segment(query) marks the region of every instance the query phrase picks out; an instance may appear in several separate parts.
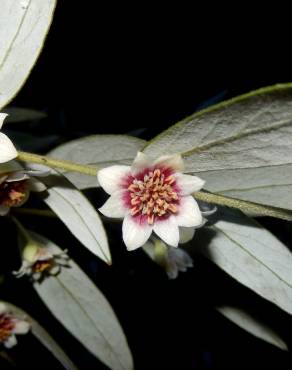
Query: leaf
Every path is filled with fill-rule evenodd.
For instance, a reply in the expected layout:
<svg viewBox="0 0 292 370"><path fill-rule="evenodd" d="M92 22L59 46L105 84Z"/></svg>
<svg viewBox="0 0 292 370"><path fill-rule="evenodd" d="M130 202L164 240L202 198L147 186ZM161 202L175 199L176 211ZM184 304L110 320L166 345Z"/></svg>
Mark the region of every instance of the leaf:
<svg viewBox="0 0 292 370"><path fill-rule="evenodd" d="M272 302L292 315L292 254L281 242L268 231L253 220L237 211L226 210L220 209L216 214L217 222L211 226L199 229L196 235L194 247L212 261L234 278L241 283L251 289L264 298Z"/></svg>
<svg viewBox="0 0 292 370"><path fill-rule="evenodd" d="M41 325L24 311L22 309L7 302L2 302L7 306L9 310L20 318L22 318L29 322L31 326L31 333L47 348L58 361L62 364L65 369L70 370L77 370L76 366L75 366L62 349Z"/></svg>
<svg viewBox="0 0 292 370"><path fill-rule="evenodd" d="M186 172L195 173L206 180L206 190L235 197L241 199L288 209L292 209L291 191L292 187L292 84L285 84L265 88L246 94L198 112L173 126L156 137L144 148L144 152L156 157L168 153L182 153L186 162Z"/></svg>
<svg viewBox="0 0 292 370"><path fill-rule="evenodd" d="M87 249L107 263L111 265L111 256L105 231L103 225L97 212L85 196L77 189L64 177L56 171L50 170L56 175L42 178L42 180L48 187L46 192L39 193L39 195L49 207L53 210L72 233Z"/></svg>
<svg viewBox="0 0 292 370"><path fill-rule="evenodd" d="M26 0L22 1L16 0L1 0L0 36L0 109L9 103L23 85L38 57L43 46L43 43L51 23L56 3L56 0Z"/></svg>
<svg viewBox="0 0 292 370"><path fill-rule="evenodd" d="M47 117L47 115L45 112L39 111L32 109L16 107L10 107L2 110L3 113L7 113L9 115L8 116L5 121L5 124L10 123L16 123L29 121L33 121L40 120Z"/></svg>
<svg viewBox="0 0 292 370"><path fill-rule="evenodd" d="M68 160L79 163L95 165L100 168L101 168L115 164L121 164L130 165L139 150L145 145L145 141L134 137L123 135L93 135L68 142L57 147L48 153L49 156L60 159ZM70 172L64 172L64 174L77 188L82 189L96 187L97 185L97 181L95 177L91 176L81 175Z"/></svg>
<svg viewBox="0 0 292 370"><path fill-rule="evenodd" d="M221 314L238 326L253 335L281 349L287 351L288 349L286 344L273 330L263 323L255 318L245 311L236 307L227 306L215 307Z"/></svg>
<svg viewBox="0 0 292 370"><path fill-rule="evenodd" d="M110 369L117 370L129 370L133 369L132 357L125 337L121 327L111 307L105 297L78 266L72 259L70 262L70 268L62 268L61 273L57 276L52 276L45 279L40 283L35 283L34 287L41 298L53 314L72 335L76 338L93 354L106 364ZM59 253L61 249L47 239L35 233L31 233L38 243Z"/></svg>

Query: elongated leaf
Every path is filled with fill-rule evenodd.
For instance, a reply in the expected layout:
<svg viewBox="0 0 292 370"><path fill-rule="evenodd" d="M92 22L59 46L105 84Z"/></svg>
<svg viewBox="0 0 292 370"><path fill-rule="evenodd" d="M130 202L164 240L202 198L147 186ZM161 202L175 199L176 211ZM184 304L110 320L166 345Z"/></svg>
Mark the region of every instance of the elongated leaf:
<svg viewBox="0 0 292 370"><path fill-rule="evenodd" d="M242 199L284 208L292 209L291 193L292 189L292 177L291 173L292 161L292 84L286 84L261 89L225 102L221 103L197 113L173 126L154 139L145 147L144 151L153 156L157 156L168 153L182 153L186 161L186 172L195 173L207 180L205 189Z"/></svg>
<svg viewBox="0 0 292 370"><path fill-rule="evenodd" d="M84 195L77 189L64 177L60 174L56 176L41 179L48 187L46 192L39 194L47 204L59 217L78 240L93 253L107 263L111 265L111 257L106 234L99 216L97 212Z"/></svg>
<svg viewBox="0 0 292 370"><path fill-rule="evenodd" d="M277 305L292 315L292 254L280 241L269 232L251 219L237 211L226 210L222 210L217 213L218 221L214 225L198 230L197 236L194 240L194 246L203 254L234 278L257 293L261 296Z"/></svg>
<svg viewBox="0 0 292 370"><path fill-rule="evenodd" d="M101 168L115 164L119 164L130 165L139 150L145 145L145 141L137 138L123 135L94 135L68 142L52 150L48 154L53 157L78 162L76 163L96 165L99 168ZM64 172L64 174L74 185L80 189L91 188L97 186L97 181L95 177L91 176L81 175L70 172Z"/></svg>
<svg viewBox="0 0 292 370"><path fill-rule="evenodd" d="M132 357L125 337L118 321L111 307L104 296L79 267L72 261L70 261L70 268L63 268L58 276L53 276L46 279L40 283L35 283L34 287L41 298L55 316L73 336L77 338L88 350L113 370L129 370L133 369ZM32 233L37 242L57 252L61 252L60 248L47 239L39 235Z"/></svg>
<svg viewBox="0 0 292 370"><path fill-rule="evenodd" d="M25 81L29 74L41 50L53 16L56 0L1 0L0 34L0 109L7 104L14 97Z"/></svg>
<svg viewBox="0 0 292 370"><path fill-rule="evenodd" d="M251 334L279 348L283 350L288 350L286 343L270 328L263 323L256 319L245 311L236 307L226 306L221 306L216 309L224 316L237 325Z"/></svg>
<svg viewBox="0 0 292 370"><path fill-rule="evenodd" d="M38 339L67 370L78 370L62 349L41 325L24 311L20 308L7 302L3 302L9 309L13 313L17 315L18 317L23 318L30 323L31 327L31 333Z"/></svg>

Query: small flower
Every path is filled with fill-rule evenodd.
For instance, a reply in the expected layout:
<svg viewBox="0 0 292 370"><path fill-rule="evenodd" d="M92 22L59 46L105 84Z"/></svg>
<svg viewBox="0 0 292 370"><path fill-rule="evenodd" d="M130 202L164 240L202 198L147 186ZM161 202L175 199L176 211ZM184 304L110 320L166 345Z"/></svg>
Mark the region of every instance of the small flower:
<svg viewBox="0 0 292 370"><path fill-rule="evenodd" d="M0 216L6 215L9 211L11 207L20 207L25 203L29 196L30 191L34 191L38 192L43 191L46 189L45 185L33 177L35 176L39 177L46 176L50 173L48 171L26 170L21 167L16 161L12 161L8 163L0 164Z"/></svg>
<svg viewBox="0 0 292 370"><path fill-rule="evenodd" d="M38 245L35 241L31 241L24 249L22 255L22 265L19 271L13 273L17 277L21 277L27 275L31 277L35 281L39 281L43 276L57 275L60 271L62 266L68 266L69 257L66 250L61 252L57 252L49 248Z"/></svg>
<svg viewBox="0 0 292 370"><path fill-rule="evenodd" d="M179 272L186 272L188 268L193 268L193 260L186 251L180 248L172 248L168 246L160 240L153 238L148 241L143 247L143 249L147 254L153 260L164 269L170 279L176 279Z"/></svg>
<svg viewBox="0 0 292 370"><path fill-rule="evenodd" d="M0 132L0 163L4 163L9 161L17 157L18 155L16 149L11 141L5 134ZM1 130L4 120L7 116L8 115L4 113L0 113L0 130Z"/></svg>
<svg viewBox="0 0 292 370"><path fill-rule="evenodd" d="M19 318L12 314L4 303L0 302L0 343L4 344L5 348L10 348L16 345L17 343L16 335L23 334L27 334L30 328L30 324L26 321Z"/></svg>
<svg viewBox="0 0 292 370"><path fill-rule="evenodd" d="M180 155L164 156L154 161L139 151L131 167L127 166L117 165L102 169L98 173L98 181L102 188L111 196L99 210L106 216L116 218L124 218L123 225L123 239L128 250L133 250L140 247L146 243L153 231L168 245L177 247L179 242L179 227L195 228L202 224L203 218L197 203L191 194L201 189L205 182L198 177L182 174L183 166L183 161Z"/></svg>

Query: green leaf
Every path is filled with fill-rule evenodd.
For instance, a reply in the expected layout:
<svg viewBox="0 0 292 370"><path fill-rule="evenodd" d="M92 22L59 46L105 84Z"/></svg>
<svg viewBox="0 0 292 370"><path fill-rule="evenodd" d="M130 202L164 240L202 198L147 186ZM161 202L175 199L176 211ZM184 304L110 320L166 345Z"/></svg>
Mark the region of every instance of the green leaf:
<svg viewBox="0 0 292 370"><path fill-rule="evenodd" d="M10 311L18 317L21 318L30 323L31 327L31 333L46 347L59 362L63 365L65 369L72 370L77 370L76 366L72 362L58 344L41 325L24 311L20 308L7 302L2 302L7 306Z"/></svg>
<svg viewBox="0 0 292 370"><path fill-rule="evenodd" d="M249 313L241 309L236 307L226 306L215 307L221 314L238 326L253 335L281 349L287 351L288 349L286 343L269 327L265 324L254 317Z"/></svg>
<svg viewBox="0 0 292 370"><path fill-rule="evenodd" d="M73 336L81 342L85 348L107 365L110 369L117 370L129 370L133 369L132 357L125 337L121 327L110 305L104 296L72 259L69 263L71 268L62 268L61 273L56 276L52 276L45 279L40 283L35 283L34 288L52 313ZM38 243L59 253L62 250L49 240L35 233L31 233Z"/></svg>
<svg viewBox="0 0 292 370"><path fill-rule="evenodd" d="M66 178L54 171L55 176L50 176L46 178L42 178L42 180L48 187L46 192L40 193L38 194L56 214L78 240L88 249L97 256L107 263L111 265L111 256L105 231L99 215L95 209L85 196L69 182Z"/></svg>
<svg viewBox="0 0 292 370"><path fill-rule="evenodd" d="M145 145L145 141L137 138L123 135L93 135L68 142L57 147L48 153L49 156L60 159L73 161L82 164L88 164L95 165L100 168L117 164L130 165L139 150ZM64 172L64 174L77 188L82 189L97 187L97 179L92 176L82 175L70 172Z"/></svg>
<svg viewBox="0 0 292 370"><path fill-rule="evenodd" d="M173 126L156 137L145 146L144 152L152 156L159 156L164 154L181 153L186 161L186 172L195 173L207 181L204 189L246 200L292 210L292 199L290 195L292 190L292 84L284 84L265 88L246 94L198 112Z"/></svg>
<svg viewBox="0 0 292 370"><path fill-rule="evenodd" d="M260 225L248 217L237 211L219 209L216 215L217 222L210 226L199 229L194 240L194 248L212 261L234 278L241 283L251 289L264 298L272 302L292 315L292 254L281 242L268 231Z"/></svg>
<svg viewBox="0 0 292 370"><path fill-rule="evenodd" d="M47 33L51 23L56 3L56 0L27 0L23 1L15 0L1 0L1 7L0 34L0 109L9 103L21 88L28 76L40 53Z"/></svg>

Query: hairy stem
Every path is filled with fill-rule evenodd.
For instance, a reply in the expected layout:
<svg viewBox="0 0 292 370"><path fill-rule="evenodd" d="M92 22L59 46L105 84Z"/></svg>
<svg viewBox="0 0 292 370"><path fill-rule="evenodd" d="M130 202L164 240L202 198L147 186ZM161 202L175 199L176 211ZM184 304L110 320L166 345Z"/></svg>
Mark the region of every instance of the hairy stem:
<svg viewBox="0 0 292 370"><path fill-rule="evenodd" d="M21 161L28 162L45 165L52 168L56 168L64 170L73 172L77 172L88 175L96 176L97 172L97 168L92 166L79 164L73 162L56 159L31 153L23 152L18 152L18 157L16 158Z"/></svg>

